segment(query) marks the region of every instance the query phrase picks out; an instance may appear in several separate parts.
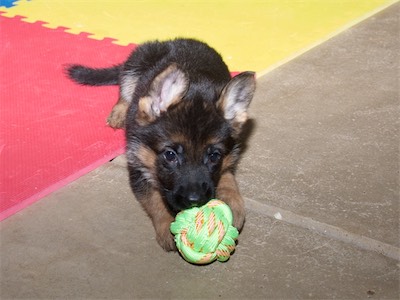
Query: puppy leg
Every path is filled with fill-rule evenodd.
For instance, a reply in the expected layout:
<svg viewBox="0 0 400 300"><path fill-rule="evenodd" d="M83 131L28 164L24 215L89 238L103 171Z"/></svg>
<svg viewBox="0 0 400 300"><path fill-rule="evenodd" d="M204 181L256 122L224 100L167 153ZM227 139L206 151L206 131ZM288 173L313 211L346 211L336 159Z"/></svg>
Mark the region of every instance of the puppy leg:
<svg viewBox="0 0 400 300"><path fill-rule="evenodd" d="M139 201L151 219L156 232L156 237L157 241L162 248L166 251L176 251L176 245L174 239L174 237L170 231L170 224L174 221L174 217L167 208L164 202L161 197L160 193L156 190L152 190L150 197L147 196L143 201Z"/></svg>
<svg viewBox="0 0 400 300"><path fill-rule="evenodd" d="M241 196L234 175L229 171L222 174L221 178L217 187L217 197L221 200L228 204L232 211L233 215L233 224L240 232L244 224L245 218L245 210L243 198Z"/></svg>
<svg viewBox="0 0 400 300"><path fill-rule="evenodd" d="M120 97L118 101L114 106L110 114L107 119L107 124L111 127L116 129L119 128L124 128L125 126L125 122L126 114L129 106L129 102L125 101L123 97Z"/></svg>
<svg viewBox="0 0 400 300"><path fill-rule="evenodd" d="M132 100L133 94L135 90L137 81L138 79L134 71L130 70L125 70L121 72L119 81L120 81L119 95L119 100L114 106L109 116L108 117L107 122L109 126L116 129L125 127L125 122L127 111Z"/></svg>

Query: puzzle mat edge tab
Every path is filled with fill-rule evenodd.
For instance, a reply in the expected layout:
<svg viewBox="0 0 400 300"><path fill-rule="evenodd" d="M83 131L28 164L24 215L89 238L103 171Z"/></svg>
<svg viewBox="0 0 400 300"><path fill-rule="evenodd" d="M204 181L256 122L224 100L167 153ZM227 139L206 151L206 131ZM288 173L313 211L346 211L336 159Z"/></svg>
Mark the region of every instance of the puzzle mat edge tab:
<svg viewBox="0 0 400 300"><path fill-rule="evenodd" d="M107 6L106 0L69 2L58 0L49 1L39 0L19 0L17 5L5 10L7 18L17 15L25 16L20 20L30 23L43 20L43 26L49 28L65 27L65 32L73 34L86 33L88 38L100 40L108 37L115 44L123 46L133 42L140 43L146 40L157 39L161 40L178 36L199 38L212 45L220 52L231 70L253 70L259 72L280 64L310 49L312 45L317 45L355 24L398 1L390 0L359 0L350 2L339 0L333 4L316 2L292 2L272 1L264 2L261 13L258 6L261 1L246 1L247 9L244 11L240 1L222 1L213 3L205 1L203 6L196 6L196 11L190 1L185 5L177 5L177 0L167 0L161 4L154 1L140 2L134 3L135 11L130 10L126 1L114 1L112 6ZM219 14L221 10L229 12L222 19ZM210 22L203 21L206 15ZM232 8L231 3L236 4L236 8ZM183 7L176 13L178 6ZM173 11L175 18L170 18ZM268 18L263 14L268 12Z"/></svg>
<svg viewBox="0 0 400 300"><path fill-rule="evenodd" d="M0 8L8 8L12 7L16 5L17 0L1 0L0 3Z"/></svg>
<svg viewBox="0 0 400 300"><path fill-rule="evenodd" d="M123 45L121 43L117 43L117 39L110 37L98 37L91 33L82 30L80 31L74 30L69 27L64 26L60 24L61 25L52 25L45 21L39 19L31 18L26 15L22 15L15 12L11 12L8 8L10 7L0 6L0 16L12 19L17 19L26 23L33 24L37 24L47 29L60 30L66 33L77 35L83 37L90 38L94 40L102 41L111 43L116 45L123 46L127 46L131 47L137 45L133 43L127 43ZM19 3L24 1L22 0L15 1L12 7L16 7ZM24 2L29 2L32 0L26 0Z"/></svg>

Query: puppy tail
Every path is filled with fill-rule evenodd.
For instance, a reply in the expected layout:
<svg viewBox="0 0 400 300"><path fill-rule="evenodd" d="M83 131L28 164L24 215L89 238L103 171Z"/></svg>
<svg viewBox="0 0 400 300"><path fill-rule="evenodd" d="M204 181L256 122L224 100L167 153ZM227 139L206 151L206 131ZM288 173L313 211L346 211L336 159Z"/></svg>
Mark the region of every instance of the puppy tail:
<svg viewBox="0 0 400 300"><path fill-rule="evenodd" d="M122 65L118 65L110 68L100 68L102 69L91 68L81 65L68 65L65 69L66 75L72 80L80 84L85 85L97 86L106 85L117 85L118 83L119 74L122 68Z"/></svg>

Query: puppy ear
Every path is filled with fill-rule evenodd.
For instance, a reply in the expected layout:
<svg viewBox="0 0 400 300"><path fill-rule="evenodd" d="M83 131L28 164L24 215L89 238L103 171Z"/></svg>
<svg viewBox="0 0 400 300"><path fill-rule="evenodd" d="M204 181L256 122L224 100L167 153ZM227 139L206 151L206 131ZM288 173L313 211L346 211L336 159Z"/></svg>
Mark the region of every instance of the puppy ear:
<svg viewBox="0 0 400 300"><path fill-rule="evenodd" d="M143 122L148 123L153 121L161 115L161 113L166 111L170 106L179 102L183 97L188 89L189 83L187 75L181 70L180 70L176 64L172 64L153 79L149 90L148 95L139 99L138 108L139 119Z"/></svg>
<svg viewBox="0 0 400 300"><path fill-rule="evenodd" d="M220 99L217 102L217 107L223 111L225 119L229 121L234 130L234 132L237 136L240 133L242 126L247 120L247 110L250 103L253 97L255 90L256 85L255 74L254 72L244 72L232 78L222 91Z"/></svg>

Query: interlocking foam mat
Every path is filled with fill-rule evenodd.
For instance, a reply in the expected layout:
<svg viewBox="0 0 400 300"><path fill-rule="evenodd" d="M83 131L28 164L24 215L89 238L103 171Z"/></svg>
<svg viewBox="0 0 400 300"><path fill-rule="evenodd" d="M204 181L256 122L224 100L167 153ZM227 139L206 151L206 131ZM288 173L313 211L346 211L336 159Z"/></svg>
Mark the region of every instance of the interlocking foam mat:
<svg viewBox="0 0 400 300"><path fill-rule="evenodd" d="M75 1L53 0L10 1L0 0L0 39L1 45L0 104L0 161L1 165L0 200L0 221L125 151L122 130L115 131L106 126L105 120L118 95L118 87L85 87L76 85L65 78L62 69L66 63L82 63L96 67L103 67L122 62L135 45L146 40L179 37L193 37L206 41L220 52L232 71L252 70L262 74L325 40L397 1L374 0L296 1L271 0L267 1L235 1L229 0L196 2L175 0L155 1L117 1L97 0Z"/></svg>
<svg viewBox="0 0 400 300"><path fill-rule="evenodd" d="M2 68L0 81L1 93L1 165L2 171L0 208L4 217L35 201L41 197L123 152L124 148L123 131L116 131L106 126L105 119L117 97L118 87L89 88L76 85L65 79L62 68L65 62L86 62L91 65L114 64L125 58L133 47L124 47L112 44L108 41L97 41L87 38L85 34L77 35L66 34L62 29L50 30L42 27L40 23L30 24L23 22L18 18L8 18L0 17L2 47L0 49L2 60Z"/></svg>

